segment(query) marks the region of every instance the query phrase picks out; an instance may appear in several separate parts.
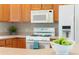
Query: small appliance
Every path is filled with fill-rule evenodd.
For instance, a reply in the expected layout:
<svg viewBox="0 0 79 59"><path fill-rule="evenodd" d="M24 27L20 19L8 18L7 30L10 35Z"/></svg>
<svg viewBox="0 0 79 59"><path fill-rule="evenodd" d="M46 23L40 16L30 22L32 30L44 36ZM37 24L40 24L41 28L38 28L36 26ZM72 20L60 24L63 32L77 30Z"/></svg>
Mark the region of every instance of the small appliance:
<svg viewBox="0 0 79 59"><path fill-rule="evenodd" d="M31 13L31 23L53 23L53 10L32 10Z"/></svg>

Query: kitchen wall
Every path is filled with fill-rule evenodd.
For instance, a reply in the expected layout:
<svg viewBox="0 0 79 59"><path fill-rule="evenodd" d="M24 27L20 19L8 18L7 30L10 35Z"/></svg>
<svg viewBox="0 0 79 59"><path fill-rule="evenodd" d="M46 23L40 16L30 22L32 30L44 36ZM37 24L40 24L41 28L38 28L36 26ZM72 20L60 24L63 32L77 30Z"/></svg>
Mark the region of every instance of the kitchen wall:
<svg viewBox="0 0 79 59"><path fill-rule="evenodd" d="M0 35L5 35L9 34L8 31L8 29L11 24L12 23L0 23Z"/></svg>
<svg viewBox="0 0 79 59"><path fill-rule="evenodd" d="M33 28L36 27L54 27L54 25L52 24L37 24L25 23L18 23L16 24L18 29L18 34L29 34L33 32Z"/></svg>
<svg viewBox="0 0 79 59"><path fill-rule="evenodd" d="M8 35L9 33L8 28L10 27L8 26L15 25L17 28L17 34L22 35L20 34L25 35L27 34L28 35L32 33L34 27L54 27L54 25L56 29L57 27L58 29L57 24L51 24L53 23L49 24L37 24L25 23L0 23L0 35ZM56 35L58 32L57 31L59 30L56 30Z"/></svg>

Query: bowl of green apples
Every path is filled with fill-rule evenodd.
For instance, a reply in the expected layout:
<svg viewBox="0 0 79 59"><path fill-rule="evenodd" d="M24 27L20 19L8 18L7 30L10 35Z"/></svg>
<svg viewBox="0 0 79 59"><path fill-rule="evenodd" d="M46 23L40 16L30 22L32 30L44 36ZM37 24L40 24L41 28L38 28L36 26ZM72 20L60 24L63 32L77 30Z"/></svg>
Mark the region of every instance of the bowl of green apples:
<svg viewBox="0 0 79 59"><path fill-rule="evenodd" d="M56 53L56 54L61 55L68 55L71 48L74 46L75 42L71 40L69 40L65 38L61 37L63 38L59 38L57 39L52 41L51 44L52 48L54 48L54 49Z"/></svg>

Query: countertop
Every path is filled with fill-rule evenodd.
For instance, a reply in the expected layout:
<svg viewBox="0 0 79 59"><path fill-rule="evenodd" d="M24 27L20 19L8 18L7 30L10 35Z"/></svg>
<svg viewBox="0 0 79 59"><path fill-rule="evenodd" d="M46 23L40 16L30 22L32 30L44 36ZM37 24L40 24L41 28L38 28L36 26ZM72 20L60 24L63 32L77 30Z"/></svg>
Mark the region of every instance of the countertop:
<svg viewBox="0 0 79 59"><path fill-rule="evenodd" d="M1 34L0 39L4 39L15 38L26 38L26 35L2 35ZM49 37L52 39L50 40L55 39L58 37L54 36L56 37Z"/></svg>
<svg viewBox="0 0 79 59"><path fill-rule="evenodd" d="M45 49L27 49L15 48L8 48L0 47L0 55L55 55L56 54L54 49L53 48ZM78 41L70 51L70 55L79 55L79 43Z"/></svg>
<svg viewBox="0 0 79 59"><path fill-rule="evenodd" d="M26 36L24 35L2 35L4 36L0 36L0 39L4 39L15 38L26 38Z"/></svg>

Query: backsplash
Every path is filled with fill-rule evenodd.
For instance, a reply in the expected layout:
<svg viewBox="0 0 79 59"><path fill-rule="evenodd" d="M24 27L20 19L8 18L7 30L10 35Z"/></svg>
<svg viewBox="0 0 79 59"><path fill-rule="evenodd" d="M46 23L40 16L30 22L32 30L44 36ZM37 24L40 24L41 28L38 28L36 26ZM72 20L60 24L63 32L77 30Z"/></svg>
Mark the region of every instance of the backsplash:
<svg viewBox="0 0 79 59"><path fill-rule="evenodd" d="M5 35L9 34L8 31L8 29L11 24L12 23L0 23L0 35Z"/></svg>
<svg viewBox="0 0 79 59"><path fill-rule="evenodd" d="M36 27L54 27L54 25L52 24L38 24L26 23L16 23L16 25L18 29L18 34L29 34L33 32L33 28Z"/></svg>
<svg viewBox="0 0 79 59"><path fill-rule="evenodd" d="M25 35L27 34L28 35L32 33L34 27L54 27L55 25L55 28L59 28L57 26L57 24L51 24L53 23L49 24L45 23L47 24L40 23L42 24L37 24L27 23L23 22L25 23L0 23L0 30L1 34L0 35L3 35L9 34L8 30L9 26L14 25L17 27L17 34L22 35L20 34ZM57 35L58 31L57 33L58 30L56 32ZM3 33L4 34L2 34L2 33Z"/></svg>

